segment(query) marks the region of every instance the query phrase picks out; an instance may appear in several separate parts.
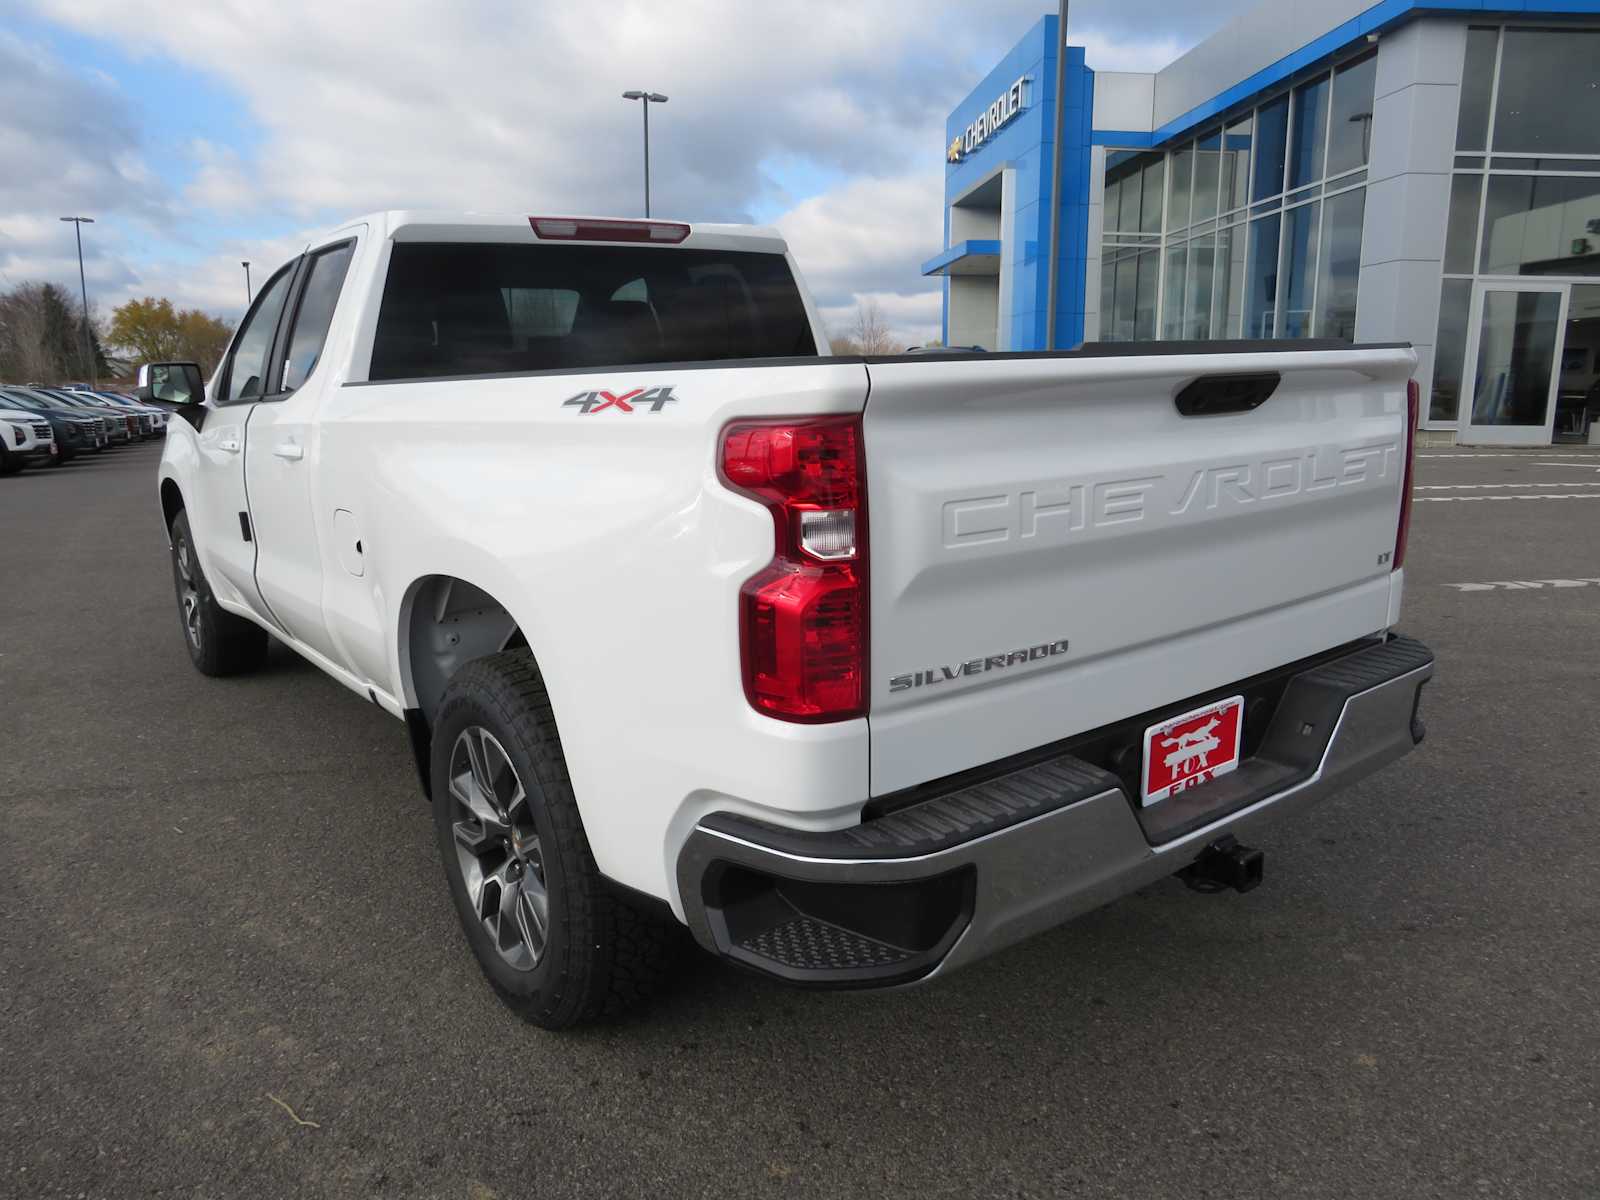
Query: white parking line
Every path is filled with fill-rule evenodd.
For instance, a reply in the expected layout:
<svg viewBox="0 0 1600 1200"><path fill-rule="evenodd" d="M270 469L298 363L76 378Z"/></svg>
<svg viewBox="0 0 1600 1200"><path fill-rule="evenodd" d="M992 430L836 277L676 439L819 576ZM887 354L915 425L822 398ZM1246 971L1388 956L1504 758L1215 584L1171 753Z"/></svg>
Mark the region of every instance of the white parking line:
<svg viewBox="0 0 1600 1200"><path fill-rule="evenodd" d="M1515 452L1476 452L1420 453L1415 456L1421 458L1447 458L1451 459L1482 458L1563 458L1584 459L1600 462L1600 453L1592 452L1581 452L1565 453L1534 450Z"/></svg>
<svg viewBox="0 0 1600 1200"><path fill-rule="evenodd" d="M1443 585L1464 592L1473 592L1493 590L1528 590L1584 588L1591 586L1600 586L1600 577L1585 577L1587 578L1447 583Z"/></svg>
<svg viewBox="0 0 1600 1200"><path fill-rule="evenodd" d="M1415 503L1444 502L1536 500L1600 499L1600 491L1594 492L1559 492L1539 494L1528 494L1510 495L1504 494L1482 495L1431 496L1414 496Z"/></svg>
<svg viewBox="0 0 1600 1200"><path fill-rule="evenodd" d="M1600 488L1600 482L1521 482L1414 485L1414 491L1437 490L1466 490L1522 488Z"/></svg>

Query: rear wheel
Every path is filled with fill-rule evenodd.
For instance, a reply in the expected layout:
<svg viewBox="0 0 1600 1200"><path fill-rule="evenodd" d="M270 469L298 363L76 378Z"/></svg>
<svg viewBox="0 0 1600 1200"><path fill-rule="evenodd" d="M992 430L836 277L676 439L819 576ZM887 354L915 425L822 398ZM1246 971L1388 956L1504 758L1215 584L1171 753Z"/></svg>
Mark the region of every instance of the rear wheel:
<svg viewBox="0 0 1600 1200"><path fill-rule="evenodd" d="M674 931L670 917L638 909L601 876L587 841L569 779L550 702L530 651L507 651L468 664L451 681L442 700L432 735L431 776L436 834L450 891L466 936L483 973L504 1002L528 1022L557 1030L620 1009L650 993L666 968Z"/></svg>
<svg viewBox="0 0 1600 1200"><path fill-rule="evenodd" d="M191 660L197 669L208 676L225 676L256 670L265 663L268 650L268 633L252 622L226 611L219 606L205 578L194 550L192 536L186 512L180 511L171 527L173 570L180 620Z"/></svg>

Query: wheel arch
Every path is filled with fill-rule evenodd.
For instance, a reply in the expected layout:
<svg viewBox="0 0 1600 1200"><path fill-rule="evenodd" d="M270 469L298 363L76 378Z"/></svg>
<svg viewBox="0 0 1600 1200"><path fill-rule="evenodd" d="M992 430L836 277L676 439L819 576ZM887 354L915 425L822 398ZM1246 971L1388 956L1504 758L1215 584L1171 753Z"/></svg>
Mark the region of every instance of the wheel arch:
<svg viewBox="0 0 1600 1200"><path fill-rule="evenodd" d="M453 574L431 574L415 580L407 589L400 608L398 650L404 704L407 709L417 709L430 725L444 690L455 673L471 661L506 649L529 645L519 623L505 604L486 588Z"/></svg>
<svg viewBox="0 0 1600 1200"><path fill-rule="evenodd" d="M186 506L180 486L169 476L160 481L160 502L162 507L164 528L169 532L177 516Z"/></svg>
<svg viewBox="0 0 1600 1200"><path fill-rule="evenodd" d="M431 798L431 737L433 721L446 686L462 667L479 658L529 643L508 607L486 588L453 574L428 574L413 581L407 588L399 609L397 651L404 716L419 779L425 797Z"/></svg>

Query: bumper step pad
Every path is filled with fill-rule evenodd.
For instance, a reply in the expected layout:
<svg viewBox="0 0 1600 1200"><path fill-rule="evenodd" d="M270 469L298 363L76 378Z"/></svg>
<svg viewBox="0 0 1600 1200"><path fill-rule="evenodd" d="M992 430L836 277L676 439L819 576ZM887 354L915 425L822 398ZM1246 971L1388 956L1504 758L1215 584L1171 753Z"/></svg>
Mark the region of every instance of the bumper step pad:
<svg viewBox="0 0 1600 1200"><path fill-rule="evenodd" d="M739 943L742 948L779 966L806 971L842 971L891 966L911 958L911 951L882 942L833 924L802 914L761 931Z"/></svg>

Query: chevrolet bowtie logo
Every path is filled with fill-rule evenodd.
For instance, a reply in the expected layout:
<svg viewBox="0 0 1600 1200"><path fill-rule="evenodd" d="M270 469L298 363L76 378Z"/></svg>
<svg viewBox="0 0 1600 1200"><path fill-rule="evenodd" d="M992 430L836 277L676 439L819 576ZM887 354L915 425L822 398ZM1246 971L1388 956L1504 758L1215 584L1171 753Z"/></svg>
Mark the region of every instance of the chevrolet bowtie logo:
<svg viewBox="0 0 1600 1200"><path fill-rule="evenodd" d="M947 150L947 162L952 163L959 163L963 157L963 136L957 136L950 144Z"/></svg>

